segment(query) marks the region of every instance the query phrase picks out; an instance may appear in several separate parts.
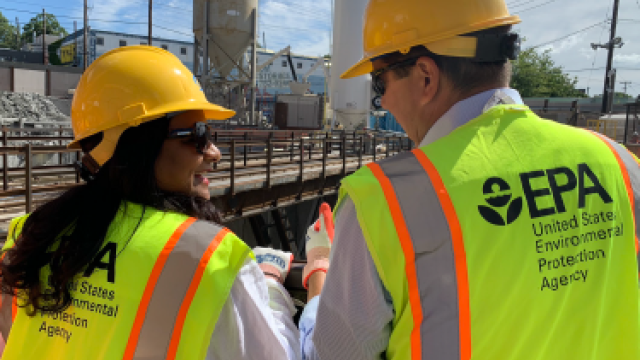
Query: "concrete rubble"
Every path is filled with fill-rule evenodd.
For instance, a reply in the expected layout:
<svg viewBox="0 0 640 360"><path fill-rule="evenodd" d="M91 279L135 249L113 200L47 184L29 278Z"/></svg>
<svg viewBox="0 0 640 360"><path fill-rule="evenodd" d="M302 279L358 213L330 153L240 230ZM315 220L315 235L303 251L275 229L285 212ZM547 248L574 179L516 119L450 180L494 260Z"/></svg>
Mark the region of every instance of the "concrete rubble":
<svg viewBox="0 0 640 360"><path fill-rule="evenodd" d="M55 104L68 104L70 100L62 99L51 99L45 96L35 93L1 92L0 97L0 125L15 128L51 128L70 127L70 117L61 112ZM34 154L31 166L54 165L59 163L58 154ZM26 136L30 135L39 136L59 136L59 132L41 131L36 132L11 132L9 136ZM10 155L8 159L9 168L24 167L24 155ZM63 153L62 158L62 164L68 164L75 160L75 153ZM61 145L59 141L29 141L33 145ZM11 141L7 144L1 144L5 146L24 146L28 141ZM0 169L4 166L0 157ZM63 144L69 142L64 140Z"/></svg>
<svg viewBox="0 0 640 360"><path fill-rule="evenodd" d="M23 119L28 122L38 122L51 121L70 122L70 118L61 112L51 100L45 96L35 93L27 93L3 92L0 96L0 119Z"/></svg>

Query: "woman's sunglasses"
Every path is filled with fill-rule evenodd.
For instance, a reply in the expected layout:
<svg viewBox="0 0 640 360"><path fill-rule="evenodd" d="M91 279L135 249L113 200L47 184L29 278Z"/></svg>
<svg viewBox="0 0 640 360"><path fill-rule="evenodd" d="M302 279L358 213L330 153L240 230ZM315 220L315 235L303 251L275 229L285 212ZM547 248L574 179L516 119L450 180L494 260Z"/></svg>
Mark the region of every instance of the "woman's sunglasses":
<svg viewBox="0 0 640 360"><path fill-rule="evenodd" d="M186 138L188 142L194 145L198 153L203 154L205 149L209 142L213 142L211 131L209 125L203 122L196 122L192 128L175 129L169 132L167 138L173 139L178 138Z"/></svg>
<svg viewBox="0 0 640 360"><path fill-rule="evenodd" d="M403 67L415 65L420 57L415 57L417 58L412 58L401 61L371 72L372 80L372 84L374 91L380 96L384 96L386 89L385 81L382 79L382 75L387 71Z"/></svg>

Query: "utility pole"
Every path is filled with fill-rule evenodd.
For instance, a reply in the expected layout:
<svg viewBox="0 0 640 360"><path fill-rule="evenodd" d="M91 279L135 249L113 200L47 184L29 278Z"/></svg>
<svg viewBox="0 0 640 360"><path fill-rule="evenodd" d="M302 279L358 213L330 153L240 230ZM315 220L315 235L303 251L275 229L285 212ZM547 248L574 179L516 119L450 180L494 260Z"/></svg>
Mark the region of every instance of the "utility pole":
<svg viewBox="0 0 640 360"><path fill-rule="evenodd" d="M257 8L254 8L252 14L252 28L251 69L251 91L250 116L251 116L250 123L251 125L255 124L257 126L258 122L255 117L256 107L256 89L257 85L256 78L257 74L256 73L257 51L256 53L257 41Z"/></svg>
<svg viewBox="0 0 640 360"><path fill-rule="evenodd" d="M43 28L42 41L43 59L43 63L44 65L48 65L48 51L46 41L46 13L44 8L43 11Z"/></svg>
<svg viewBox="0 0 640 360"><path fill-rule="evenodd" d="M148 45L151 46L152 44L152 0L148 0Z"/></svg>
<svg viewBox="0 0 640 360"><path fill-rule="evenodd" d="M603 95L603 101L601 111L603 114L607 113L608 108L607 99L609 98L609 94L610 88L612 88L609 76L612 68L613 56L613 50L617 45L622 46L622 42L620 38L617 38L617 41L615 35L618 18L619 0L614 0L614 4L612 21L611 26L610 39L606 46L608 49L608 53L607 66L605 76L605 81Z"/></svg>
<svg viewBox="0 0 640 360"><path fill-rule="evenodd" d="M77 25L77 21L74 20L74 51L73 66L77 66L77 48L78 44Z"/></svg>
<svg viewBox="0 0 640 360"><path fill-rule="evenodd" d="M17 16L16 19L16 28L17 32L16 37L17 35L16 44L16 50L18 50L18 52L21 48L20 29L19 20Z"/></svg>
<svg viewBox="0 0 640 360"><path fill-rule="evenodd" d="M87 49L88 47L88 30L87 32L88 23L87 1L88 0L84 0L84 18L83 39L83 71L87 69L88 63L87 55L88 53Z"/></svg>
<svg viewBox="0 0 640 360"><path fill-rule="evenodd" d="M627 93L627 89L628 85L632 84L632 82L630 81L621 81L620 84L622 84L624 87L624 91L625 95Z"/></svg>

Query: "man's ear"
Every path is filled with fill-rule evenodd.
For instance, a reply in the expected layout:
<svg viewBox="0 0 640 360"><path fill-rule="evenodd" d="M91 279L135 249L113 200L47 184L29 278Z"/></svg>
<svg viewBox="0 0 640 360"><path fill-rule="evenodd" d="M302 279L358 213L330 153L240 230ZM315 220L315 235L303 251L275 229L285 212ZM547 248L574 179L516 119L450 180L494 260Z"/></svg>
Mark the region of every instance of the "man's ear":
<svg viewBox="0 0 640 360"><path fill-rule="evenodd" d="M421 101L422 104L427 104L433 101L437 94L441 85L441 72L434 60L427 56L423 56L417 61L414 72L416 83L416 89L419 89Z"/></svg>

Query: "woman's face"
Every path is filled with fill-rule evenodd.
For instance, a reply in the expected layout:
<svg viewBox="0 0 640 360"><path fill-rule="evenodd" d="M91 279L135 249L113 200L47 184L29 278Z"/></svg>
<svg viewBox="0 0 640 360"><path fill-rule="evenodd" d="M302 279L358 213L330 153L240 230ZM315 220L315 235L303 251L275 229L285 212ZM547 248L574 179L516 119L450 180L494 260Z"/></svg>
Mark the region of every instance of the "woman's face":
<svg viewBox="0 0 640 360"><path fill-rule="evenodd" d="M193 143L184 138L177 138L173 139L165 139L160 154L155 163L155 175L158 186L163 191L179 193L191 196L195 196L209 200L210 196L208 187L209 181L203 174L211 171L213 163L219 161L221 157L219 149L209 142L204 150L204 154L200 154ZM182 113L171 119L168 132L177 129L192 129L195 123L207 121L203 111L195 110Z"/></svg>

